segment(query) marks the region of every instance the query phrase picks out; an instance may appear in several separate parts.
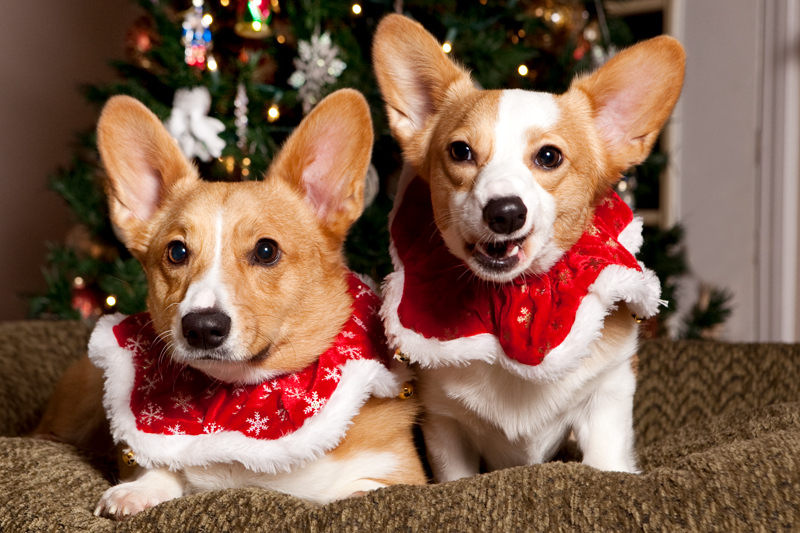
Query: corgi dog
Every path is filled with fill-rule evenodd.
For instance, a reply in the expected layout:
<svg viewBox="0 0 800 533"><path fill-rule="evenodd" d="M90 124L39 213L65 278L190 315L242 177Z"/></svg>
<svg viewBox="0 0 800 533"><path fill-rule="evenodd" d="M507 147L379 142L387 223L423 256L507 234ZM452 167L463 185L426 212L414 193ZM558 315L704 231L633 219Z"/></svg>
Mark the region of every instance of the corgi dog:
<svg viewBox="0 0 800 533"><path fill-rule="evenodd" d="M341 89L320 102L291 135L263 181L228 183L203 181L155 115L131 97L117 96L107 102L98 125L98 147L107 172L110 215L123 242L146 270L149 291L147 313L126 317L119 314L102 317L91 336L88 359L79 362L62 380L37 433L69 442L84 441L93 433L81 425L107 415L114 442L119 444L131 468L127 480L105 491L94 514L121 518L182 495L225 488L261 487L324 503L394 484L425 484L425 476L413 440L417 401L404 399L404 368L393 368L379 315L380 301L368 285L345 268L342 246L348 229L363 211L363 188L372 148L372 126L368 106L360 92Z"/></svg>
<svg viewBox="0 0 800 533"><path fill-rule="evenodd" d="M520 90L477 90L466 71L448 58L435 38L419 24L399 15L389 15L378 25L373 46L374 66L393 134L403 150L405 164L390 220L391 252L395 270L385 281L382 314L390 344L418 367L417 391L424 408L422 429L435 480L448 481L486 471L549 461L572 434L586 464L607 471L637 472L632 419L638 320L653 316L662 303L658 279L634 258L642 242L642 224L611 190L623 171L645 160L681 92L685 61L682 46L669 36L656 37L621 52L594 73L577 77L562 95Z"/></svg>

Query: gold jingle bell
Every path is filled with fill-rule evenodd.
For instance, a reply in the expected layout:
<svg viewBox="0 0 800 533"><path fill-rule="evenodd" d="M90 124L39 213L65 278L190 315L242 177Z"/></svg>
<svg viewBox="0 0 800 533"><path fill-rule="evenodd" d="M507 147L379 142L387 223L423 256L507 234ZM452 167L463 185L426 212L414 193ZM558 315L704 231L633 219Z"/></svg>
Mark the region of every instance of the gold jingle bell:
<svg viewBox="0 0 800 533"><path fill-rule="evenodd" d="M123 450L123 461L127 466L132 467L137 465L134 452L129 449L127 450Z"/></svg>
<svg viewBox="0 0 800 533"><path fill-rule="evenodd" d="M414 389L413 385L409 382L404 382L402 390L398 396L401 399L405 400L410 398L414 394Z"/></svg>
<svg viewBox="0 0 800 533"><path fill-rule="evenodd" d="M404 353L399 349L397 349L394 354L394 359L406 364L410 362L410 357Z"/></svg>
<svg viewBox="0 0 800 533"><path fill-rule="evenodd" d="M643 319L645 318L637 316L636 314L632 314L632 316L636 322L640 324L641 323L645 320Z"/></svg>

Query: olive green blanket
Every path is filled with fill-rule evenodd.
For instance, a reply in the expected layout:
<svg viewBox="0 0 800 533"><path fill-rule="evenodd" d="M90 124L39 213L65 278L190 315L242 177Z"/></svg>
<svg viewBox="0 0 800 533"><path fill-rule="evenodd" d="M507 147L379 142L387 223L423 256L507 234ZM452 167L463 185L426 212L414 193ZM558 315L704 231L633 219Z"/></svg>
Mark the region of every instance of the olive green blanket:
<svg viewBox="0 0 800 533"><path fill-rule="evenodd" d="M88 336L87 327L71 322L12 322L0 326L0 531L180 532L267 531L454 531L800 531L800 345L736 345L696 342L649 342L640 350L639 385L635 401L635 420L642 475L601 472L574 462L556 462L501 471L451 483L421 487L396 486L321 507L282 494L259 489L216 491L169 501L122 522L92 516L93 507L113 481L115 467L109 458L87 456L71 446L18 437L33 429L59 375L69 363L83 354Z"/></svg>

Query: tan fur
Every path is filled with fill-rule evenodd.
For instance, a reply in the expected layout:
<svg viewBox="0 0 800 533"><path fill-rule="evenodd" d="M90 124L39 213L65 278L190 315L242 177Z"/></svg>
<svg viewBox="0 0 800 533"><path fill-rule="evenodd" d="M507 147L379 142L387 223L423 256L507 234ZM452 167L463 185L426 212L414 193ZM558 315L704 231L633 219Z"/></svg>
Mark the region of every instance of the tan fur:
<svg viewBox="0 0 800 533"><path fill-rule="evenodd" d="M103 387L103 372L94 366L87 357L83 357L68 368L57 383L52 397L39 424L32 434L35 438L65 442L96 453L107 453L113 445L102 403Z"/></svg>
<svg viewBox="0 0 800 533"><path fill-rule="evenodd" d="M147 274L149 290L147 302L155 330L168 346L175 341L175 324L179 323L178 307L192 282L203 277L213 262L217 220L222 220L221 274L238 320L243 343L249 354L269 353L267 357L243 362L258 368L291 372L305 368L327 350L349 316L352 299L347 290L346 271L342 249L347 230L363 211L364 176L371 157L372 131L367 103L357 91L341 90L322 101L291 136L263 182L226 183L202 181L155 116L144 106L130 97L114 97L106 104L98 128L99 147L109 176L108 189L112 221L120 228L123 241L141 262ZM426 483L410 434L417 404L396 399L369 402L348 433L340 454L385 447L388 436L406 468L386 483ZM103 379L86 358L69 370L60 383L37 432L75 444L86 444L86 435L104 421L101 404ZM276 241L281 249L281 259L273 266L258 265L253 258L254 246L263 237ZM181 240L189 251L187 260L177 265L167 260L168 243ZM156 206L148 206L148 182L158 194ZM323 187L324 193L309 201L313 187ZM309 172L322 163L329 172ZM334 181L308 184L310 178Z"/></svg>
<svg viewBox="0 0 800 533"><path fill-rule="evenodd" d="M346 460L357 455L365 450L372 450L376 452L393 452L402 458L401 463L402 467L390 477L373 480L388 485L400 483L409 484L425 484L425 475L421 464L417 459L410 427L415 423L419 408L418 402L414 399L402 400L371 398L362 408L358 415L353 420L353 424L342 443L330 455L337 460Z"/></svg>

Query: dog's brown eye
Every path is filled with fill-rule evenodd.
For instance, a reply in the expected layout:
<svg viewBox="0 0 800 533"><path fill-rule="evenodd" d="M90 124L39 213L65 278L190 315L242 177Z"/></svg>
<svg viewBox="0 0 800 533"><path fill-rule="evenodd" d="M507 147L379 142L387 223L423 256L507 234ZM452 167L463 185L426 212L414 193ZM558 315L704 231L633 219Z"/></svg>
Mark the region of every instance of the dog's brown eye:
<svg viewBox="0 0 800 533"><path fill-rule="evenodd" d="M551 170L557 168L562 163L563 159L561 151L552 146L544 146L539 150L534 159L536 165L547 170Z"/></svg>
<svg viewBox="0 0 800 533"><path fill-rule="evenodd" d="M183 263L186 259L188 255L188 250L183 242L179 241L173 241L168 244L167 251L167 256L170 262L174 264L179 264Z"/></svg>
<svg viewBox="0 0 800 533"><path fill-rule="evenodd" d="M450 146L450 153L452 158L457 161L469 161L473 160L473 154L471 148L466 143L459 141L455 141Z"/></svg>
<svg viewBox="0 0 800 533"><path fill-rule="evenodd" d="M254 252L254 256L257 262L266 265L273 265L280 259L280 250L277 243L270 239L262 239L257 242Z"/></svg>

